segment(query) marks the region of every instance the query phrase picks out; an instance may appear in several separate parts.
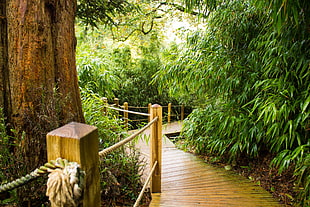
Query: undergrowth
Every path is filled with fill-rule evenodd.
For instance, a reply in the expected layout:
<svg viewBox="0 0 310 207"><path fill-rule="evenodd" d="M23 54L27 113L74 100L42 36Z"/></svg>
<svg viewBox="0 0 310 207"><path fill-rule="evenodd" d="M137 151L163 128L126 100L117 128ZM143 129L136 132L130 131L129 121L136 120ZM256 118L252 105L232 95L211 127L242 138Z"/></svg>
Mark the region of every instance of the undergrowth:
<svg viewBox="0 0 310 207"><path fill-rule="evenodd" d="M138 196L143 184L141 181L141 175L144 169L144 163L139 158L139 153L127 143L127 147L123 147L109 154L105 157L100 159L100 177L102 203L106 206L132 206ZM88 91L82 91L83 107L85 119L88 124L98 127L100 146L99 145L100 150L104 149L112 145L125 138L126 138L127 134L124 129L122 122L119 118L117 113L112 113L103 115L104 109L103 110L104 105L99 96ZM146 194L142 202L147 202L149 194Z"/></svg>

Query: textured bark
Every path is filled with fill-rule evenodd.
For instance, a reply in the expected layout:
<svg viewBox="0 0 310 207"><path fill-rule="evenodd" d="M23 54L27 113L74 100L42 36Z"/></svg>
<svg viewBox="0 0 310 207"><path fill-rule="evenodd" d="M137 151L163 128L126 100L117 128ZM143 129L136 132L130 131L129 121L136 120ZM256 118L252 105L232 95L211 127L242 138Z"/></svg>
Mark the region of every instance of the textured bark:
<svg viewBox="0 0 310 207"><path fill-rule="evenodd" d="M1 0L0 5L0 107L2 108L6 108L7 102L6 98L5 100L6 92L7 81L6 77L8 77L6 73L7 73L8 69L7 60L7 38L6 9L6 2ZM7 115L7 112L5 112L5 115Z"/></svg>
<svg viewBox="0 0 310 207"><path fill-rule="evenodd" d="M33 111L39 109L36 107L42 107L42 102L49 100L53 100L56 91L62 102L58 104L60 122L63 124L73 120L78 121L83 121L79 91L77 83L77 73L75 67L75 47L74 24L74 15L76 4L76 0L56 0L52 1L40 0L36 1L26 0L17 1L9 0L7 13L8 21L9 47L9 75L11 90L11 99L12 111L10 119L15 125L19 126L24 123L22 118L23 114L29 110Z"/></svg>
<svg viewBox="0 0 310 207"><path fill-rule="evenodd" d="M83 116L75 62L75 46L76 42L74 30L74 22L76 6L76 0L2 0L0 4L0 67L1 71L0 78L0 107L3 107L7 118L8 126L16 131L13 135L17 137L14 153L22 158L21 165L15 168L24 169L25 172L18 172L17 175L27 173L34 169L46 161L46 148L45 139L46 133L60 126L72 121L80 122L84 122ZM24 200L33 197L33 190L31 196L24 196L28 189L25 189L19 197Z"/></svg>

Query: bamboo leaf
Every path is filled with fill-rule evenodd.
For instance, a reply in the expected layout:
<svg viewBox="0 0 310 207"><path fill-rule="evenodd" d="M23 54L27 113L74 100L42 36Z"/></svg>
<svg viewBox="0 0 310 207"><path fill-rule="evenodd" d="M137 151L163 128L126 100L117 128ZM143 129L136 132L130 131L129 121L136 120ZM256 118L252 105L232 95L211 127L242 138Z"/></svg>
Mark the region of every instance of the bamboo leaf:
<svg viewBox="0 0 310 207"><path fill-rule="evenodd" d="M308 97L304 102L302 105L301 110L302 108L302 113L305 113L308 106L310 102L310 96L308 96Z"/></svg>

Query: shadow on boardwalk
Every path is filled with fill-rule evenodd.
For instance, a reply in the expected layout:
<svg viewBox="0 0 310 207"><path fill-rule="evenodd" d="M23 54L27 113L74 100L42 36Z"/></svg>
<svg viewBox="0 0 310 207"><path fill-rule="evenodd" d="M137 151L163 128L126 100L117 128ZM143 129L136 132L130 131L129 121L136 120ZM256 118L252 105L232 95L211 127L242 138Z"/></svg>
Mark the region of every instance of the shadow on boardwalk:
<svg viewBox="0 0 310 207"><path fill-rule="evenodd" d="M152 194L152 200L150 206L177 207L213 206L225 207L228 206L238 206L242 207L246 206L250 207L281 206L271 195L259 186L254 185L251 181L230 171L208 165L202 160L189 153L176 149L173 143L164 136L163 137L162 172L162 193ZM147 139L140 139L136 146L140 149L146 160L148 160L149 146ZM176 122L167 126L163 126L163 134L172 133L180 130L182 123ZM150 134L148 129L145 134L146 135Z"/></svg>

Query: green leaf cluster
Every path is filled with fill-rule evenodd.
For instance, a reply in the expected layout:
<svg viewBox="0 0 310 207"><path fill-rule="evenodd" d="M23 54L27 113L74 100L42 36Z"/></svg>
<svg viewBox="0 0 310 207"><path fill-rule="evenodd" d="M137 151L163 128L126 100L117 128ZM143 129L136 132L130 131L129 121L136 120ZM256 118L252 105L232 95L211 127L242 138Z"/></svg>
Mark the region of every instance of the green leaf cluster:
<svg viewBox="0 0 310 207"><path fill-rule="evenodd" d="M100 38L100 33L96 30L92 30L87 36L83 32L85 31L80 31L79 35L77 51L76 56L76 60L79 82L79 86L82 88L97 94L103 97L114 97L113 90L118 88L117 84L120 80L113 72L111 69L114 63L110 58L110 51L102 41Z"/></svg>
<svg viewBox="0 0 310 207"><path fill-rule="evenodd" d="M106 206L114 206L119 205L119 201L123 205L133 205L143 184L141 181L141 172L144 168L144 163L139 158L138 152L133 149L130 150L123 147L109 154L105 157L100 159L100 166L99 164L100 173L101 197ZM121 121L117 115L112 113L108 116L103 116L104 106L101 97L91 91L85 90L81 90L82 97L83 109L86 123L97 127L99 136L99 151L109 147L127 137L127 133L125 131Z"/></svg>
<svg viewBox="0 0 310 207"><path fill-rule="evenodd" d="M100 1L96 0L78 0L77 3L77 11L76 15L82 23L86 25L97 26L98 23L102 23L111 25L115 24L114 17L121 14L125 14L130 12L136 9L134 5L128 1L124 0L115 0L111 1L101 0Z"/></svg>

